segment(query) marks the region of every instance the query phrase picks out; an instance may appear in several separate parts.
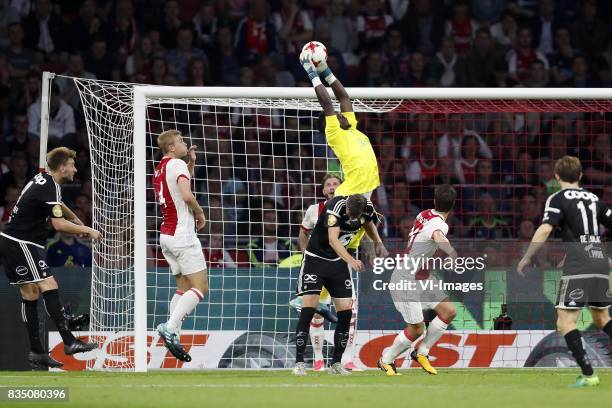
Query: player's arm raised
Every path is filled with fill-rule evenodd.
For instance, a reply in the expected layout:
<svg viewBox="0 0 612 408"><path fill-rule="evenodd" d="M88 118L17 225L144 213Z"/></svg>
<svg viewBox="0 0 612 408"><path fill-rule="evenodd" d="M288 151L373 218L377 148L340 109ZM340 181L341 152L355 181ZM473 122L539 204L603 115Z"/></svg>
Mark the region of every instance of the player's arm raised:
<svg viewBox="0 0 612 408"><path fill-rule="evenodd" d="M531 262L532 257L535 255L544 244L550 235L554 228L553 225L546 223L542 223L535 232L533 236L530 244L525 254L518 264L517 269L518 274L525 277L525 269Z"/></svg>
<svg viewBox="0 0 612 408"><path fill-rule="evenodd" d="M340 257L352 268L359 272L363 271L364 267L362 262L352 257L348 252L342 243L339 241L340 227L328 227L328 236L329 244L339 257Z"/></svg>
<svg viewBox="0 0 612 408"><path fill-rule="evenodd" d="M440 230L435 230L432 235L432 239L438 244L438 248L447 254L450 258L454 259L457 257L457 253L450 243L450 242L443 232Z"/></svg>
<svg viewBox="0 0 612 408"><path fill-rule="evenodd" d="M370 221L365 224L365 231L368 237L373 241L375 253L377 257L387 257L389 254L380 237L378 231L374 222Z"/></svg>
<svg viewBox="0 0 612 408"><path fill-rule="evenodd" d="M196 227L199 232L203 228L204 228L206 221L203 210L198 203L193 194L191 190L190 181L185 177L180 177L177 182L181 196L181 197L186 204L192 211L195 217L196 221Z"/></svg>

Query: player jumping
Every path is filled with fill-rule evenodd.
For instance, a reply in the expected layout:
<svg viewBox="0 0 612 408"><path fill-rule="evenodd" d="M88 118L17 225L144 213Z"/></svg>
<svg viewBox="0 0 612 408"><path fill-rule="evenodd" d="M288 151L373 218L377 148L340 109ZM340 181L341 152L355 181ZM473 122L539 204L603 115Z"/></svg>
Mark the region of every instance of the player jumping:
<svg viewBox="0 0 612 408"><path fill-rule="evenodd" d="M440 338L456 314L455 307L442 290L419 290L421 285L416 285L417 290L392 290L391 292L395 307L402 315L407 325L403 331L397 334L392 345L385 352L378 362L378 367L389 376L398 375L395 363L396 358L410 348L415 341L425 333L424 324L423 308L432 309L438 314L431 322L421 343L417 349L412 351L411 358L419 364L427 373L435 375L437 371L429 361L429 350ZM448 226L446 222L449 212L453 209L456 196L456 190L451 185L438 185L434 193L434 203L435 209L428 209L418 214L411 232L407 249L407 255L414 259L426 259L432 256L438 248L454 259L457 255L446 236L448 232ZM407 269L402 266L395 269L389 282L397 283L409 280L422 279L427 276L421 276L428 271Z"/></svg>
<svg viewBox="0 0 612 408"><path fill-rule="evenodd" d="M335 196L348 196L354 194L362 194L369 199L374 191L380 184L378 164L374 151L368 137L357 129L357 122L350 98L342 84L334 75L331 70L323 60L316 68L310 59L306 58L300 61L313 85L319 102L323 110L319 116L318 123L318 130L325 134L327 142L340 162L345 178L341 185L336 189ZM355 333L358 309L356 292L352 306L353 313L348 347L353 348L355 341ZM319 74L323 76L325 81L329 84L340 104L340 113L336 113L331 99L320 79ZM366 230L362 229L354 237L347 248L352 253L356 251ZM375 242L371 248L373 253L379 256L389 255L381 242ZM357 369L351 358L355 354L351 351L345 355L352 360L346 360L345 366L349 369Z"/></svg>
<svg viewBox="0 0 612 408"><path fill-rule="evenodd" d="M38 299L42 295L47 313L57 328L64 343L64 353L68 355L95 350L99 345L95 343L85 343L75 338L70 330L59 299L58 284L46 262L47 222L49 218L55 230L69 233L86 235L93 239L98 239L101 233L84 225L78 218L62 201L60 185L72 181L77 171L75 167L76 152L63 146L50 151L47 155L48 173L38 173L27 183L12 211L4 232L0 233L0 252L10 284L18 286L22 299L21 309L23 321L27 328L30 343L29 362L33 370L44 370L50 367L62 367L62 363L51 358L42 346L39 334Z"/></svg>
<svg viewBox="0 0 612 408"><path fill-rule="evenodd" d="M338 317L334 337L334 351L329 373L336 375L346 375L351 373L341 365L342 358L349 336L349 327L352 314L351 310L354 293L351 272L351 268L359 272L363 270L363 263L350 255L346 248L353 237L363 226L373 242L381 242L376 227L372 221L375 211L371 202L362 195L355 194L348 197L338 196L327 202L323 211L316 224L305 252L298 280L298 294L303 296L303 304L296 330L296 365L292 373L302 376L306 375L304 357L311 321L315 313L322 287L326 286L334 302Z"/></svg>
<svg viewBox="0 0 612 408"><path fill-rule="evenodd" d="M526 269L531 263L531 259L546 241L555 228L559 228L566 247L566 256L555 307L557 311L557 329L564 337L568 347L581 369L582 373L571 387L585 387L596 386L601 382L594 372L584 348L580 331L575 327L582 307L588 306L595 325L612 338L612 325L609 313L610 299L607 295L609 274L608 258L601 242L599 223L612 229L612 210L594 194L580 187L579 182L582 177L582 168L578 157L565 156L556 162L554 169L555 177L560 184L561 190L549 196L545 204L544 214L542 223L533 236L530 246L518 265L517 272L525 277Z"/></svg>
<svg viewBox="0 0 612 408"><path fill-rule="evenodd" d="M155 170L153 184L156 195L162 208L163 220L160 232L160 244L162 252L170 267L172 273L176 279L177 289L170 303L170 314L168 322L158 325L157 331L164 340L164 344L177 359L187 362L191 361L191 357L180 344L179 334L184 317L192 312L208 291L207 269L200 242L196 233L204 227L206 222L204 213L191 191L190 185L196 160L195 145L188 148L178 130L168 130L159 135L157 142L164 156ZM189 165L182 159L189 155Z"/></svg>

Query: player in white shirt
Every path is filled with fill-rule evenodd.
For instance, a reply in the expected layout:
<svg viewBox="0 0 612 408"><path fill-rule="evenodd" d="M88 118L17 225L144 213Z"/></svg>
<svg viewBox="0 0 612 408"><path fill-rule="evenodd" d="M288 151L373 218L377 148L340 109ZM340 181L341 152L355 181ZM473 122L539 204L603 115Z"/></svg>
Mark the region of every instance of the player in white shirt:
<svg viewBox="0 0 612 408"><path fill-rule="evenodd" d="M160 149L164 155L155 170L153 186L162 211L163 219L160 231L160 246L173 274L176 279L177 289L170 303L170 316L167 322L159 325L157 329L169 351L179 360L189 362L191 358L181 345L179 335L182 320L193 311L208 290L207 268L201 245L196 233L204 227L206 221L203 211L191 191L191 184L196 156L196 146L192 146L188 149L178 130L169 130L160 134L157 141ZM189 155L189 165L182 159Z"/></svg>
<svg viewBox="0 0 612 408"><path fill-rule="evenodd" d="M396 308L401 314L407 324L406 328L396 336L392 345L387 348L378 362L378 367L388 375L398 375L394 360L408 349L425 333L423 309L433 309L437 314L436 318L431 321L424 337L418 349L412 351L411 356L428 374L437 374L437 370L430 364L428 356L429 350L441 337L456 314L455 307L443 290L423 290L420 285L416 285L416 290L390 290ZM447 238L448 228L446 221L449 213L453 209L457 193L451 185L441 185L436 187L434 195L435 209L430 209L420 212L411 231L406 253L412 259L419 259L424 260L432 256L438 248L454 259L457 255ZM415 270L409 261L408 269L404 269L404 265L397 266L390 279L390 283L428 279L429 271L421 269L422 263Z"/></svg>

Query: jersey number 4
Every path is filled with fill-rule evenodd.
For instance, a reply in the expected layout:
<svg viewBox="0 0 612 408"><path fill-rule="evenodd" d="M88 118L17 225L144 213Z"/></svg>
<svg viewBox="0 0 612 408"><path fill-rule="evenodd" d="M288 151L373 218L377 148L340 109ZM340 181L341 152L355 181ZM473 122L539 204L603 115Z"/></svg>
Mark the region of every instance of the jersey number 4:
<svg viewBox="0 0 612 408"><path fill-rule="evenodd" d="M166 204L166 203L163 191L163 183L160 183L159 186L158 198L160 206L165 206Z"/></svg>

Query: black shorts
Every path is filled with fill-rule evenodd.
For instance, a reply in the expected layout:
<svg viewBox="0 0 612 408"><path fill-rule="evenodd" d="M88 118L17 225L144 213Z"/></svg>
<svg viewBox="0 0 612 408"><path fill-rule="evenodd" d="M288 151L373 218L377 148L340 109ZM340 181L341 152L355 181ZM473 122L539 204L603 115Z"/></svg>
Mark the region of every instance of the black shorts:
<svg viewBox="0 0 612 408"><path fill-rule="evenodd" d="M305 254L298 279L298 295L319 295L323 286L328 290L332 298L353 298L353 284L349 267L345 261L341 259L334 261L321 258Z"/></svg>
<svg viewBox="0 0 612 408"><path fill-rule="evenodd" d="M587 306L591 308L598 308L602 309L610 307L612 300L612 295L609 291L609 277L605 275L591 274L586 275L577 275L563 276L561 279L555 307L561 309L577 310Z"/></svg>
<svg viewBox="0 0 612 408"><path fill-rule="evenodd" d="M4 236L0 236L0 252L5 272L10 283L16 285L33 282L37 282L51 277L52 273L46 261L46 249L34 244L13 240Z"/></svg>

